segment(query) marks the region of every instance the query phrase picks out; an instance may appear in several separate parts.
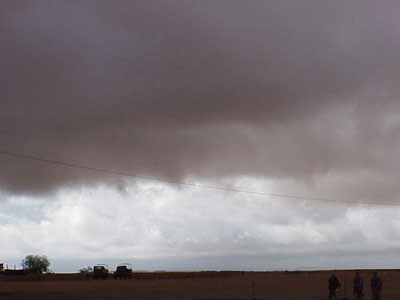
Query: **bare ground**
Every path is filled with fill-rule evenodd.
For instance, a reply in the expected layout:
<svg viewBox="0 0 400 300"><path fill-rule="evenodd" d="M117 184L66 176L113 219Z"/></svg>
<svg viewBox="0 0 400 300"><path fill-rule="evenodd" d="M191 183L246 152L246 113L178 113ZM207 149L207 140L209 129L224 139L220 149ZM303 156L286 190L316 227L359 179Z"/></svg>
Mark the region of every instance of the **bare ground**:
<svg viewBox="0 0 400 300"><path fill-rule="evenodd" d="M19 277L0 277L0 299L142 299L275 299L283 299L287 300L296 299L327 299L327 281L332 271L297 271L295 272L176 272L154 273L135 273L135 278L128 280L115 280L111 278L107 280L92 280L76 274L65 275L61 274L52 274L39 278L23 276ZM400 299L400 270L379 270L379 274L383 280L383 292L382 299ZM344 286L346 282L347 297L352 300L351 285L354 271L337 271L336 274L342 284L342 288L338 295L341 300L344 296ZM369 283L373 270L365 270L360 272L365 281L365 300L371 299Z"/></svg>

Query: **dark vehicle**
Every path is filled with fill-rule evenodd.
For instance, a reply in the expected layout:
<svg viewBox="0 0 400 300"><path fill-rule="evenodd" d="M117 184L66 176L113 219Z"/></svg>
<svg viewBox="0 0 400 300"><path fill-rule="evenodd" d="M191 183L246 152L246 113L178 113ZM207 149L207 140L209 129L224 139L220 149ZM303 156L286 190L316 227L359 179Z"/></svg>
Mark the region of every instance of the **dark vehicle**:
<svg viewBox="0 0 400 300"><path fill-rule="evenodd" d="M99 279L97 278L106 279L108 278L108 266L103 264L98 264L100 265L95 265L93 268L93 279Z"/></svg>
<svg viewBox="0 0 400 300"><path fill-rule="evenodd" d="M121 278L127 279L131 279L132 277L132 265L128 263L124 264L122 264L117 266L116 270L114 273L114 279Z"/></svg>

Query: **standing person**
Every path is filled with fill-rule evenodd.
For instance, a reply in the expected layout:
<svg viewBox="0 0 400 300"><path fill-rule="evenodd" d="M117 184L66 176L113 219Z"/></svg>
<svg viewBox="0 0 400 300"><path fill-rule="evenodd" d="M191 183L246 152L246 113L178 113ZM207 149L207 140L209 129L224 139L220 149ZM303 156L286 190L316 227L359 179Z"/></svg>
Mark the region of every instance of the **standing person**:
<svg viewBox="0 0 400 300"><path fill-rule="evenodd" d="M374 272L374 274L371 280L371 289L373 297L373 300L379 300L381 299L382 281L377 275L377 272Z"/></svg>
<svg viewBox="0 0 400 300"><path fill-rule="evenodd" d="M329 279L328 283L329 295L329 300L337 299L337 297L336 293L337 289L341 286L339 280L333 273Z"/></svg>
<svg viewBox="0 0 400 300"><path fill-rule="evenodd" d="M355 277L353 280L353 292L355 299L359 300L363 299L363 281L362 277L361 277L359 272L356 272Z"/></svg>

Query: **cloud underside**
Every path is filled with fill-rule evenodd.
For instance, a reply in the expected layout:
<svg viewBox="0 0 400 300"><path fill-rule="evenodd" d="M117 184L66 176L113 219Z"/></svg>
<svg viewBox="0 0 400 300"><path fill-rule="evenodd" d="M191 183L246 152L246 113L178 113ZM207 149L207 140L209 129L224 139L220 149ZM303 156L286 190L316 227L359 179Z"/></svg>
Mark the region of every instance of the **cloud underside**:
<svg viewBox="0 0 400 300"><path fill-rule="evenodd" d="M399 20L398 2L352 1L136 1L7 1L0 2L0 150L158 179L273 193L376 203L399 202L400 105ZM396 206L373 206L266 197L128 178L0 154L0 235L3 241L6 263L30 253L45 253L53 260L85 260L135 258L143 260L143 269L160 268L169 261L168 269L214 268L210 261L218 262L215 268L251 269L297 267L392 267L399 249L399 213ZM69 266L65 264L59 270L77 271Z"/></svg>
<svg viewBox="0 0 400 300"><path fill-rule="evenodd" d="M172 180L219 180L223 178L253 177L294 183L285 186L287 191L351 198L350 200L392 201L398 199L399 113L398 95L400 42L398 35L399 22L394 3L357 2L285 1L174 2L150 1L145 3L118 1L33 2L3 1L1 7L0 112L0 149L89 166ZM1 155L0 188L9 193L47 193L61 188L101 183L118 184L119 178Z"/></svg>

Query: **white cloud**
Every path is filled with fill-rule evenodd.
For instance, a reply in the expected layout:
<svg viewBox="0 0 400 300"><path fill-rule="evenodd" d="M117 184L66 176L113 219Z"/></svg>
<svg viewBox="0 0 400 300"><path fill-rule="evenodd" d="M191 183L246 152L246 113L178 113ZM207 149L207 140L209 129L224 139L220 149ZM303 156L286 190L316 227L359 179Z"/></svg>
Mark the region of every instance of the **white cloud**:
<svg viewBox="0 0 400 300"><path fill-rule="evenodd" d="M274 257L274 264L283 268L288 264L287 257L304 257L294 259L296 266L314 266L315 261L307 260L316 255L329 255L332 265L347 265L341 256L358 254L367 264L369 255L399 248L400 207L373 207L362 205L347 205L283 199L201 189L192 187L178 189L164 184L144 183L134 185L127 183L123 191L104 186L59 191L53 201L24 198L10 198L2 204L4 209L0 215L3 259L22 259L27 253L44 253L52 259L87 260L106 258L121 259L125 258L146 259L158 259L162 257L185 257L190 266L190 256L193 261L202 257L221 257L219 264L231 268L239 268L243 264L231 261L231 256ZM253 178L242 178L237 181L241 184L253 182L252 186L267 190L272 188L271 183ZM18 211L22 205L26 210Z"/></svg>

